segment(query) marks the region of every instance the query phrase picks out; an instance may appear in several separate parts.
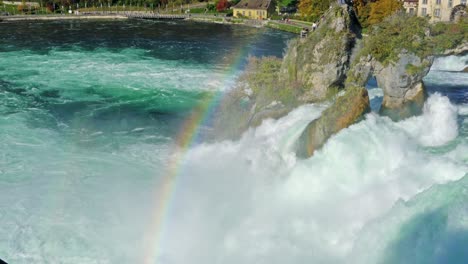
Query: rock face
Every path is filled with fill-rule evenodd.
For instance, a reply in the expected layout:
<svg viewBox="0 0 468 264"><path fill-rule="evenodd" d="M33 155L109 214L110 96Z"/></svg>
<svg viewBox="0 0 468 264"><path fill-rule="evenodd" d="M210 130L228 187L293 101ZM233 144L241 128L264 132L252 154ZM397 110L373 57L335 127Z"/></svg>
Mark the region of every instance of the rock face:
<svg viewBox="0 0 468 264"><path fill-rule="evenodd" d="M463 55L467 53L468 51L468 41L465 41L456 47L452 49L445 50L443 54L443 55L447 56L452 55Z"/></svg>
<svg viewBox="0 0 468 264"><path fill-rule="evenodd" d="M314 102L324 100L329 95L335 93L339 88L343 88L350 62L351 54L357 37L360 37L360 33L361 29L355 15L354 11L349 7L333 7L325 16L321 21L317 29L304 39L299 39L291 42L282 64L280 74L280 79L285 83L300 87L303 92L297 99L301 102Z"/></svg>
<svg viewBox="0 0 468 264"><path fill-rule="evenodd" d="M466 23L432 26L420 18L407 16L401 14L388 18L384 24L373 27L368 37L364 39L359 51L355 52L351 68L347 74L346 86L364 86L371 77L375 77L379 87L383 89L384 95L380 114L390 116L394 121L421 113L425 98L425 90L423 80L431 68L435 56L461 55L468 52L468 42L463 36L467 34Z"/></svg>
<svg viewBox="0 0 468 264"><path fill-rule="evenodd" d="M223 101L214 125L214 135L216 139L236 138L249 127L259 126L263 120L269 118L279 118L287 114L290 110L303 103L322 101L337 93L344 85L355 40L360 34L360 26L351 7L334 7L327 12L317 29L309 34L307 38L291 40L287 52L283 60L276 59L269 57L259 59L251 58L246 70L237 83L237 87L232 90Z"/></svg>
<svg viewBox="0 0 468 264"><path fill-rule="evenodd" d="M401 18L397 16L384 25L379 25L374 32L364 39L360 36L361 28L351 7L332 7L320 21L319 27L305 38L292 40L289 45L283 60L275 58L252 58L234 90L233 88L223 101L214 125L217 139L235 138L248 128L260 125L264 119L281 117L300 104L323 101L332 98L341 90L345 89L344 95L337 98L334 104L322 114L320 118L310 123L300 138L297 152L299 156L307 157L323 145L330 136L357 121L370 108L367 92L364 88L370 77L375 76L378 84L384 92L381 114L387 115L396 120L420 113L425 97L423 78L429 71L434 59L433 55L456 55L468 52L468 42L462 38L452 38L458 41L444 41L446 36L441 34L440 28L436 29L433 36L428 24L419 18L411 16ZM464 29L455 27L451 31Z"/></svg>
<svg viewBox="0 0 468 264"><path fill-rule="evenodd" d="M379 63L375 61L374 72L378 85L384 90L384 96L381 109L381 114L387 115L393 119L404 118L421 113L425 98L425 90L422 78L427 75L433 62L433 57L421 59L413 54L404 52L400 54L399 59L395 64L390 64L385 67Z"/></svg>
<svg viewBox="0 0 468 264"><path fill-rule="evenodd" d="M400 54L397 62L384 65L369 56L360 59L360 60L349 73L347 83L352 86L364 86L370 77L375 76L379 87L383 89L384 95L381 110L381 114L386 115L396 120L408 117L420 113L425 99L425 93L423 77L427 75L433 62L433 56L422 59L411 53L404 51Z"/></svg>
<svg viewBox="0 0 468 264"><path fill-rule="evenodd" d="M281 63L281 59L270 57L266 57L261 59L255 58L250 58L246 69L242 75L240 76L236 85L223 99L214 122L214 137L217 139L234 139L240 136L249 127L255 127L261 124L264 119L271 118L279 118L285 115L296 106L294 99L294 91L278 81L278 74Z"/></svg>
<svg viewBox="0 0 468 264"><path fill-rule="evenodd" d="M331 106L324 111L320 117L309 124L301 135L298 141L296 154L300 157L309 157L327 141L334 134L360 120L363 114L369 111L370 107L368 94L366 89L361 87L349 87L342 96L339 96Z"/></svg>

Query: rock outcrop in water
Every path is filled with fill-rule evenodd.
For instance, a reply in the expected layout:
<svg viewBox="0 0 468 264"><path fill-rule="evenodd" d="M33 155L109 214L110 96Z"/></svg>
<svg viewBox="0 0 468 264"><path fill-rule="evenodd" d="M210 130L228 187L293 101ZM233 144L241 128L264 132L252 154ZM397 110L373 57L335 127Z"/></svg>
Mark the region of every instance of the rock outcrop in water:
<svg viewBox="0 0 468 264"><path fill-rule="evenodd" d="M281 64L281 60L273 57L267 57L260 59L251 57L247 66L244 72L239 78L236 86L226 95L221 104L220 110L214 124L215 139L238 138L248 127L257 127L264 119L271 118L278 118L284 116L298 104L295 101L295 91L284 84L280 84L278 75Z"/></svg>
<svg viewBox="0 0 468 264"><path fill-rule="evenodd" d="M378 85L383 89L384 95L380 113L390 116L395 113L399 117L405 117L414 114L420 114L424 103L425 98L424 85L422 79L429 71L434 57L430 57L422 59L412 54L403 51L399 56L398 61L385 67L377 62L375 63L374 72Z"/></svg>
<svg viewBox="0 0 468 264"><path fill-rule="evenodd" d="M328 11L315 31L310 33L307 38L292 40L289 44L285 57L282 61L271 57L259 59L251 58L250 63L238 82L238 86L228 94L222 104L222 108L215 124L215 133L218 138L234 138L240 135L246 128L259 125L264 119L281 117L300 104L323 101L333 97L339 90L343 89L347 71L349 70L352 52L356 39L360 37L360 27L352 9L348 7L334 7Z"/></svg>
<svg viewBox="0 0 468 264"><path fill-rule="evenodd" d="M434 59L432 56L422 59L414 54L403 50L398 56L398 60L394 63L389 63L388 65L384 65L370 56L361 57L349 74L349 84L353 86L365 86L369 78L373 76L376 78L379 87L383 88L384 96L381 109L381 113L396 119L404 118L416 114L420 114L425 98L425 92L423 78L429 71Z"/></svg>
<svg viewBox="0 0 468 264"><path fill-rule="evenodd" d="M466 26L455 24L444 25L431 25L423 18L404 15L397 15L386 20L384 24L375 27L364 43L347 75L347 84L351 86L364 86L370 77L375 76L379 87L383 89L384 95L380 113L388 116L395 120L402 119L413 115L420 114L425 100L425 90L423 80L431 68L435 56L446 55L458 55L468 51L468 43L466 39ZM440 30L441 26L445 29Z"/></svg>
<svg viewBox="0 0 468 264"><path fill-rule="evenodd" d="M351 87L346 89L343 95L339 96L331 106L324 111L320 117L309 124L299 138L296 152L299 157L310 157L317 149L321 148L330 137L339 131L351 125L361 119L362 115L370 110L369 99L368 94L366 89L362 87Z"/></svg>
<svg viewBox="0 0 468 264"><path fill-rule="evenodd" d="M429 24L427 19L399 13L371 29L369 36L361 39L361 28L352 8L348 6L333 7L327 12L317 30L305 38L291 41L283 60L272 58L252 59L236 88L231 91L223 102L215 127L218 138L235 138L248 128L258 126L264 119L281 117L300 104L330 100L342 89L344 94L336 99L321 117L309 124L299 140L297 154L306 157L322 146L330 136L359 120L369 108L369 99L364 87L369 79L374 76L384 92L381 114L387 115L394 119L404 118L420 113L425 99L425 91L423 78L429 71L435 56L462 54L468 52L468 21L462 21L457 24Z"/></svg>
<svg viewBox="0 0 468 264"><path fill-rule="evenodd" d="M329 10L320 23L316 31L311 33L308 38L292 40L290 44L281 66L280 78L284 83L292 85L299 86L303 91L297 99L301 102L312 102L321 101L334 94L339 89L343 88L346 74L349 69L352 51L357 39L361 37L361 29L352 8L348 7L336 7Z"/></svg>

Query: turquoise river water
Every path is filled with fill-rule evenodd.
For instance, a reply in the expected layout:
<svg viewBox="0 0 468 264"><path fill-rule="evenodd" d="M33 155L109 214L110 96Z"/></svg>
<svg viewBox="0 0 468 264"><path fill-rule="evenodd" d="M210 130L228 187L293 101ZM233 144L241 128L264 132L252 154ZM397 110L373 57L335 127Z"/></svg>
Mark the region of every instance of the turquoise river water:
<svg viewBox="0 0 468 264"><path fill-rule="evenodd" d="M468 263L468 74L455 72L467 66L468 56L438 58L426 79L429 95L422 115L397 122L377 114L383 92L371 82L368 86L373 110L360 122L336 134L310 159L297 159L294 153L294 144L303 128L323 110L323 105L303 105L279 120L266 120L257 128L246 131L240 140L194 144L188 149L181 148L177 141L192 110L207 94L229 91L249 56L282 56L288 40L295 36L286 33L249 27L173 22L131 21L63 21L0 23L0 258L10 263L160 263L164 264L211 263ZM160 185L174 159L178 168L166 195L161 195ZM211 129L203 125L199 129Z"/></svg>

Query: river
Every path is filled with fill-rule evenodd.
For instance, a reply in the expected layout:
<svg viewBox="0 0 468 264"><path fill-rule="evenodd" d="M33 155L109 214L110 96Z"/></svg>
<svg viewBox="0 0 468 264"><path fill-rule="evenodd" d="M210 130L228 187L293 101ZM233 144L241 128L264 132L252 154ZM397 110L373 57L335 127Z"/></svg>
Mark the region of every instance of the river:
<svg viewBox="0 0 468 264"><path fill-rule="evenodd" d="M467 65L468 56L439 59L425 80L429 95L422 115L397 122L377 115L383 92L371 82L368 86L373 110L360 122L334 136L309 159L298 159L294 153L294 144L302 129L323 110L323 105L303 105L279 120L266 120L259 127L246 131L238 141L204 142L196 136L210 128L205 116L193 118L194 109L213 94L224 94L231 89L249 56L282 56L288 40L295 36L284 32L247 27L186 22L129 21L65 21L0 23L0 258L10 263L236 263L466 263L468 259L468 95L468 74L452 72Z"/></svg>

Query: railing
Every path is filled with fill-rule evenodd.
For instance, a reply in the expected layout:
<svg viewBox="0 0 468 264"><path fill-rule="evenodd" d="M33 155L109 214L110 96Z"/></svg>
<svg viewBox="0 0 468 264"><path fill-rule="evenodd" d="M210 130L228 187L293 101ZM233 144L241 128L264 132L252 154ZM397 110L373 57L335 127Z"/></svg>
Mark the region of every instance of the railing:
<svg viewBox="0 0 468 264"><path fill-rule="evenodd" d="M218 17L222 18L226 17L226 14L215 14L213 15L197 13L195 14L188 13L184 14L179 14L157 13L153 12L131 11L87 11L85 12L79 12L80 15L120 15L125 16L129 18L146 19L186 19L191 17L204 18L214 18Z"/></svg>
<svg viewBox="0 0 468 264"><path fill-rule="evenodd" d="M167 14L147 13L126 13L125 15L129 18L149 19L185 19L189 17L189 15L187 14Z"/></svg>

